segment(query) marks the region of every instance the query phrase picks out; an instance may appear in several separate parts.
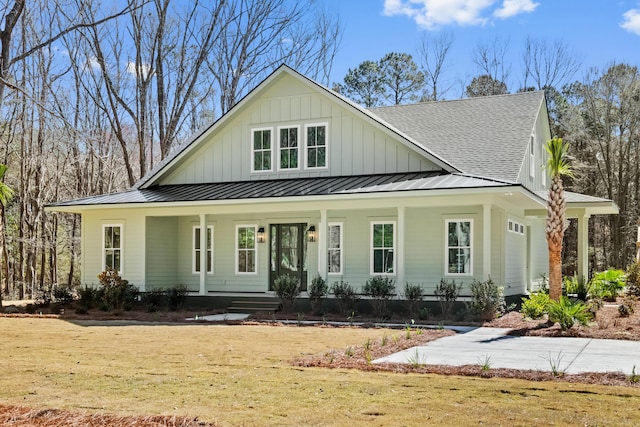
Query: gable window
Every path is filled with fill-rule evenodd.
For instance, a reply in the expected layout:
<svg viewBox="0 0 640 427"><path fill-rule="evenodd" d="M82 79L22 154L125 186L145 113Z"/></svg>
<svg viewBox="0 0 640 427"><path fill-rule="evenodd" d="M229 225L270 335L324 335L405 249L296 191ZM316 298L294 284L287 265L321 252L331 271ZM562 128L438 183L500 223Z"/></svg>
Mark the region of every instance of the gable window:
<svg viewBox="0 0 640 427"><path fill-rule="evenodd" d="M530 172L530 177L533 178L535 177L535 149L534 144L535 140L534 135L530 135L530 145L529 149L530 155L530 166L529 164Z"/></svg>
<svg viewBox="0 0 640 427"><path fill-rule="evenodd" d="M122 224L103 225L103 270L112 269L121 272L122 268Z"/></svg>
<svg viewBox="0 0 640 427"><path fill-rule="evenodd" d="M342 274L343 256L342 248L343 246L342 223L329 223L328 226L328 274Z"/></svg>
<svg viewBox="0 0 640 427"><path fill-rule="evenodd" d="M253 137L252 152L253 156L252 163L252 171L272 171L272 146L271 129L257 129L253 131Z"/></svg>
<svg viewBox="0 0 640 427"><path fill-rule="evenodd" d="M291 127L287 128L279 128L279 165L280 169L298 169L299 165L298 161L299 157L298 127Z"/></svg>
<svg viewBox="0 0 640 427"><path fill-rule="evenodd" d="M450 275L472 275L472 220L467 219L461 220L446 220L446 227L447 235L445 259L446 257L446 273Z"/></svg>
<svg viewBox="0 0 640 427"><path fill-rule="evenodd" d="M394 255L396 242L395 237L395 222L373 222L371 225L371 274L395 274L395 259Z"/></svg>
<svg viewBox="0 0 640 427"><path fill-rule="evenodd" d="M201 269L201 228L198 226L193 226L193 273L200 273ZM213 274L213 226L207 226L206 247L206 273Z"/></svg>
<svg viewBox="0 0 640 427"><path fill-rule="evenodd" d="M306 127L306 162L307 168L325 168L327 165L327 161L326 157L327 153L326 128L326 125L311 125Z"/></svg>
<svg viewBox="0 0 640 427"><path fill-rule="evenodd" d="M257 226L253 225L238 225L236 228L236 273L241 274L251 273L252 274L257 272L256 265L256 230Z"/></svg>

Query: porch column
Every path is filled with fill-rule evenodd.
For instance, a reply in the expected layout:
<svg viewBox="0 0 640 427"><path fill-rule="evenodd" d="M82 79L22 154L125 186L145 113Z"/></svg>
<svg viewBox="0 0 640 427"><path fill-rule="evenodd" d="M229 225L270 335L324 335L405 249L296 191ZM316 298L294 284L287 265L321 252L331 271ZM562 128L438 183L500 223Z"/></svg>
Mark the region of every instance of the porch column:
<svg viewBox="0 0 640 427"><path fill-rule="evenodd" d="M397 270L396 277L396 292L399 293L400 289L404 289L405 273L404 253L405 231L405 218L406 208L400 205L397 209L397 228L398 226L397 234L396 263Z"/></svg>
<svg viewBox="0 0 640 427"><path fill-rule="evenodd" d="M578 277L582 277L587 281L589 278L588 251L588 221L591 216L584 214L582 216L578 216L578 230L577 261L578 265L577 268Z"/></svg>
<svg viewBox="0 0 640 427"><path fill-rule="evenodd" d="M318 247L318 273L323 279L327 280L327 258L328 236L327 209L320 209L320 222L318 225Z"/></svg>
<svg viewBox="0 0 640 427"><path fill-rule="evenodd" d="M491 247L492 249L491 240L492 237L491 232L491 205L487 204L483 204L483 278L484 276L487 280L491 274Z"/></svg>
<svg viewBox="0 0 640 427"><path fill-rule="evenodd" d="M201 295L206 295L206 282L207 260L207 238L206 215L204 214L199 214L200 222L200 260L199 293Z"/></svg>

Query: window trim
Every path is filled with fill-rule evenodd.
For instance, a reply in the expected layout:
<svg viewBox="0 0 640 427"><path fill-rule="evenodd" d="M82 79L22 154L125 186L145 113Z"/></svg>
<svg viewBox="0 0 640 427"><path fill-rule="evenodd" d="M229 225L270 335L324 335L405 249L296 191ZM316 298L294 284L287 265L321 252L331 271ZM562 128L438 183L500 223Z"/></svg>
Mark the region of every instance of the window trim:
<svg viewBox="0 0 640 427"><path fill-rule="evenodd" d="M530 139L529 149L530 155L529 162L530 176L531 178L535 178L535 134L531 134Z"/></svg>
<svg viewBox="0 0 640 427"><path fill-rule="evenodd" d="M258 224L237 224L235 227L235 253L234 257L235 261L235 275L258 275L258 251L257 234ZM239 255L240 251L239 244L239 228L253 228L254 232L254 245L253 249L254 253L254 272L239 271Z"/></svg>
<svg viewBox="0 0 640 427"><path fill-rule="evenodd" d="M445 218L444 237L444 276L465 277L473 276L474 266L474 223L473 218ZM449 238L448 231L450 223L457 223L460 222L469 222L470 224L469 248L470 252L469 259L470 257L469 269L469 273L453 273L449 272Z"/></svg>
<svg viewBox="0 0 640 427"><path fill-rule="evenodd" d="M196 271L196 251L201 251L202 248L196 250L196 243L195 230L200 229L200 225L193 225L192 230L192 274L200 274L200 271ZM213 225L207 225L206 229L211 232L211 247L207 247L205 251L210 252L211 262L211 271L207 270L206 273L208 275L214 275L214 227Z"/></svg>
<svg viewBox="0 0 640 427"><path fill-rule="evenodd" d="M319 123L313 123L305 124L304 129L304 165L305 169L312 170L324 170L328 169L329 157L329 146L328 139L329 129L328 122L323 122ZM320 167L316 166L311 168L309 165L308 148L309 150L308 139L308 128L313 127L322 127L322 125L325 129L325 165Z"/></svg>
<svg viewBox="0 0 640 427"><path fill-rule="evenodd" d="M370 262L370 275L375 276L384 276L395 277L397 273L397 221L391 220L387 221L381 220L375 221L370 221L370 240L369 244ZM374 271L374 251L375 249L373 245L374 241L374 225L385 225L389 224L393 225L393 245L392 249L393 253L393 267L392 265L393 273L377 272Z"/></svg>
<svg viewBox="0 0 640 427"><path fill-rule="evenodd" d="M305 145L301 143L300 134L300 127L299 123L294 125L288 125L278 126L277 129L276 150L277 148L277 171L300 171L302 162L300 157L300 153L301 145ZM282 168L281 163L281 155L282 147L280 147L280 134L281 130L288 129L294 129L294 127L297 131L298 136L297 139L297 168ZM292 149L286 148L290 151Z"/></svg>
<svg viewBox="0 0 640 427"><path fill-rule="evenodd" d="M344 238L343 234L344 227L343 222L329 222L327 225L327 275L343 275L344 257ZM337 226L340 230L339 243L340 258L339 256L340 267L339 271L335 272L330 272L330 258L329 253L332 249L335 250L335 248L330 247L330 235L331 237L330 229L333 225L333 227Z"/></svg>
<svg viewBox="0 0 640 427"><path fill-rule="evenodd" d="M102 271L106 271L107 268L106 263L106 259L105 234L105 229L109 227L120 227L120 245L119 249L120 253L120 269L116 271L118 271L119 275L123 276L124 270L124 259L123 255L124 251L123 247L124 239L124 227L123 223L106 223L102 225L102 237L101 252L102 254L101 259ZM115 248L108 248L112 250Z"/></svg>
<svg viewBox="0 0 640 427"><path fill-rule="evenodd" d="M264 173L273 172L274 168L274 157L273 153L274 147L274 133L272 127L261 127L257 128L251 128L250 138L251 156L250 160L251 168L251 173ZM254 142L255 132L268 131L266 130L270 131L270 150L259 150L265 152L269 151L271 155L271 165L270 169L256 170L255 167L255 155L256 151L254 147Z"/></svg>

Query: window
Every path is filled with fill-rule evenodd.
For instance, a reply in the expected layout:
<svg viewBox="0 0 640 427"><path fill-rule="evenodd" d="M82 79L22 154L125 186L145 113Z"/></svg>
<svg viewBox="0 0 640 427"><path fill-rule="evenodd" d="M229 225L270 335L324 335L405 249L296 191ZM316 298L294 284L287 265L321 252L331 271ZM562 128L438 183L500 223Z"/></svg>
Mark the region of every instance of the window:
<svg viewBox="0 0 640 427"><path fill-rule="evenodd" d="M292 127L288 128L279 128L279 164L280 169L298 169L298 153L299 149L298 140L298 127Z"/></svg>
<svg viewBox="0 0 640 427"><path fill-rule="evenodd" d="M472 220L446 220L447 237L446 244L446 273L450 275L472 275Z"/></svg>
<svg viewBox="0 0 640 427"><path fill-rule="evenodd" d="M272 166L271 162L272 156L272 152L271 129L258 129L253 131L253 146L252 144L253 161L252 166L254 171L272 171Z"/></svg>
<svg viewBox="0 0 640 427"><path fill-rule="evenodd" d="M535 140L534 135L530 135L530 148L529 146L530 153L530 166L529 164L530 172L530 177L533 178L535 177L535 149L534 144Z"/></svg>
<svg viewBox="0 0 640 427"><path fill-rule="evenodd" d="M200 273L201 269L201 230L199 226L193 226L193 274ZM206 272L212 275L213 271L213 226L207 226L206 247Z"/></svg>
<svg viewBox="0 0 640 427"><path fill-rule="evenodd" d="M306 164L307 168L325 168L327 165L327 161L326 157L327 153L326 132L326 125L311 125L306 127Z"/></svg>
<svg viewBox="0 0 640 427"><path fill-rule="evenodd" d="M328 274L342 274L343 256L342 250L343 246L342 225L341 223L329 223L328 226Z"/></svg>
<svg viewBox="0 0 640 427"><path fill-rule="evenodd" d="M112 269L121 272L122 270L122 225L116 224L118 225L103 225L103 270Z"/></svg>
<svg viewBox="0 0 640 427"><path fill-rule="evenodd" d="M395 249L395 222L373 222L371 230L371 274L395 274L395 259L394 255Z"/></svg>
<svg viewBox="0 0 640 427"><path fill-rule="evenodd" d="M236 273L240 274L247 273L257 273L256 264L256 225L238 225L236 228Z"/></svg>
<svg viewBox="0 0 640 427"><path fill-rule="evenodd" d="M514 222L512 220L508 220L508 231L510 232L514 232Z"/></svg>

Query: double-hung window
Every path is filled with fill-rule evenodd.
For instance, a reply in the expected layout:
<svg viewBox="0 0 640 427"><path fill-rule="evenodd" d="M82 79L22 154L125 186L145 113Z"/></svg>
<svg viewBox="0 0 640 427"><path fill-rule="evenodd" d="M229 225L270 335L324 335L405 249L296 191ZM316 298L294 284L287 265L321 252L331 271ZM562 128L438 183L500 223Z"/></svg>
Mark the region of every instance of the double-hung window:
<svg viewBox="0 0 640 427"><path fill-rule="evenodd" d="M446 256L446 274L451 275L472 275L472 231L473 221L470 219L452 219L446 221L446 248L445 252Z"/></svg>
<svg viewBox="0 0 640 427"><path fill-rule="evenodd" d="M103 226L103 270L112 269L121 272L122 270L122 224L109 224Z"/></svg>
<svg viewBox="0 0 640 427"><path fill-rule="evenodd" d="M342 274L343 258L343 246L342 223L328 223L328 252L327 265L329 274Z"/></svg>
<svg viewBox="0 0 640 427"><path fill-rule="evenodd" d="M238 225L236 228L236 273L241 274L255 274L257 271L256 264L257 264L256 231L257 227L254 225Z"/></svg>
<svg viewBox="0 0 640 427"><path fill-rule="evenodd" d="M395 262L396 232L396 226L395 222L371 222L371 274L395 274Z"/></svg>
<svg viewBox="0 0 640 427"><path fill-rule="evenodd" d="M267 171L272 171L272 142L271 129L253 129L252 154L253 154L252 165L252 169L254 172Z"/></svg>
<svg viewBox="0 0 640 427"><path fill-rule="evenodd" d="M299 169L299 144L298 135L299 127L284 127L279 129L279 169Z"/></svg>
<svg viewBox="0 0 640 427"><path fill-rule="evenodd" d="M327 126L324 124L320 125L308 125L306 128L306 164L307 168L325 168L327 165L327 137L326 132Z"/></svg>
<svg viewBox="0 0 640 427"><path fill-rule="evenodd" d="M193 226L193 273L196 274L201 272L201 259L202 250L201 241L201 228L198 226ZM207 226L206 245L206 253L205 257L206 267L206 271L209 275L213 273L213 226Z"/></svg>

